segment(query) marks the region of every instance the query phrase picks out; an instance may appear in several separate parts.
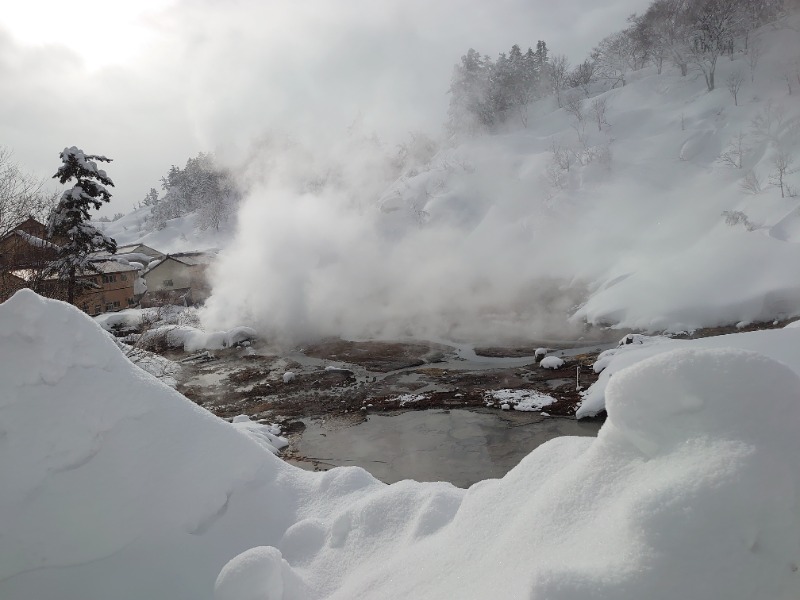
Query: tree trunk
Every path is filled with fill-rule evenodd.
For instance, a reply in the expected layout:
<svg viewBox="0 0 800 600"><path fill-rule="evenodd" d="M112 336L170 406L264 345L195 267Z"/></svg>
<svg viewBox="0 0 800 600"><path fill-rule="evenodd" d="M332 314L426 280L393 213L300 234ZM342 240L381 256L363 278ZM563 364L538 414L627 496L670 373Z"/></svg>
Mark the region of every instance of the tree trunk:
<svg viewBox="0 0 800 600"><path fill-rule="evenodd" d="M69 278L67 284L67 302L70 304L74 304L74 296L76 284L76 270L74 266L70 268L69 274Z"/></svg>

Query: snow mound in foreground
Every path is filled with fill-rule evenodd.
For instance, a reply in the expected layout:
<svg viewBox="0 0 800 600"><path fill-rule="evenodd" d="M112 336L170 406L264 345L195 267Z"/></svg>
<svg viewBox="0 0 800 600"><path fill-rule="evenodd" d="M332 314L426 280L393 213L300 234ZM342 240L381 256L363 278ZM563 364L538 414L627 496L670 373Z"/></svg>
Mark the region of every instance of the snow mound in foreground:
<svg viewBox="0 0 800 600"><path fill-rule="evenodd" d="M613 375L618 372L651 357L681 348L692 349L708 349L735 348L757 352L788 365L794 372L800 375L800 331L793 327L782 329L737 333L691 340L672 339L661 336L639 336L639 342L627 345L623 344L600 354L594 365L594 371L600 373L600 377L583 395L582 403L576 413L577 418L592 417L605 410L606 400L606 389ZM764 387L764 394L768 394L768 387Z"/></svg>
<svg viewBox="0 0 800 600"><path fill-rule="evenodd" d="M240 430L197 406L134 365L119 350L112 339L91 318L65 303L44 299L25 289L0 306L0 577L0 599L171 598L211 598L216 574L231 557L266 540L274 544L297 518L298 497L317 495L325 503L326 492L318 489L314 478L283 463L253 438L257 432ZM343 480L336 473L329 477L337 498L378 483L361 470L363 477Z"/></svg>
<svg viewBox="0 0 800 600"><path fill-rule="evenodd" d="M0 595L10 599L162 598L235 599L397 598L652 599L734 600L799 597L800 533L796 498L800 497L800 475L795 465L800 443L795 431L800 415L800 380L789 368L759 354L733 349L679 350L648 359L616 373L606 388L608 419L597 438L558 438L536 449L503 479L483 481L464 491L447 484L404 481L387 487L356 467L309 474L282 463L263 444L196 406L134 366L120 352L100 327L73 307L22 290L0 308Z"/></svg>

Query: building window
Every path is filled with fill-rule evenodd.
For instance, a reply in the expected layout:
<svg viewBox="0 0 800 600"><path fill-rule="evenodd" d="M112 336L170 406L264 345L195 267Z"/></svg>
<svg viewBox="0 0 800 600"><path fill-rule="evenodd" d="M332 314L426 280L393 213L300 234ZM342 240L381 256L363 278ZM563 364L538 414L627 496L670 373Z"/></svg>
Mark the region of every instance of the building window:
<svg viewBox="0 0 800 600"><path fill-rule="evenodd" d="M94 309L94 313L96 314L98 314L101 312L102 308L102 306L98 304L99 305L95 305Z"/></svg>
<svg viewBox="0 0 800 600"><path fill-rule="evenodd" d="M89 307L88 302L84 302L82 305L82 309L83 311L88 313L89 311Z"/></svg>
<svg viewBox="0 0 800 600"><path fill-rule="evenodd" d="M168 279L163 281L163 286L166 287L172 287L173 285L173 281L172 279Z"/></svg>
<svg viewBox="0 0 800 600"><path fill-rule="evenodd" d="M114 301L113 303L113 307L115 308L119 308L120 306L120 302L118 301Z"/></svg>
<svg viewBox="0 0 800 600"><path fill-rule="evenodd" d="M107 303L106 304L106 311L111 311L113 308L113 303L109 302Z"/></svg>
<svg viewBox="0 0 800 600"><path fill-rule="evenodd" d="M123 281L127 281L127 276L124 274L121 275L121 280Z"/></svg>

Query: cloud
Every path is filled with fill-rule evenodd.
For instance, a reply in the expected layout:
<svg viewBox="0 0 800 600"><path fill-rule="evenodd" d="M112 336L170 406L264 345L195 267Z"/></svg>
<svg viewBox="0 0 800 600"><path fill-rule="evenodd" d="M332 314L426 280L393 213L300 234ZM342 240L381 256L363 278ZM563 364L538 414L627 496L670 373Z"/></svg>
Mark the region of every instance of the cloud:
<svg viewBox="0 0 800 600"><path fill-rule="evenodd" d="M526 46L544 38L554 52L564 52L579 61L602 36L622 26L627 14L648 4L643 0L612 0L599 8L594 1L502 0L495 2L452 0L326 0L148 1L140 10L111 8L100 2L89 13L93 20L87 28L85 11L64 11L49 44L34 24L52 12L44 0L16 4L0 33L0 71L7 85L0 103L4 142L25 166L49 176L55 157L62 146L76 144L117 159L110 171L117 177L116 210L131 208L172 164L180 164L200 151L217 151L239 159L254 137L277 128L320 138L333 137L357 117L370 129L390 137L417 129L436 130L445 118L448 85L452 66L470 46L492 56L516 43ZM101 64L86 63L90 52L115 58ZM85 41L102 33L93 46Z"/></svg>

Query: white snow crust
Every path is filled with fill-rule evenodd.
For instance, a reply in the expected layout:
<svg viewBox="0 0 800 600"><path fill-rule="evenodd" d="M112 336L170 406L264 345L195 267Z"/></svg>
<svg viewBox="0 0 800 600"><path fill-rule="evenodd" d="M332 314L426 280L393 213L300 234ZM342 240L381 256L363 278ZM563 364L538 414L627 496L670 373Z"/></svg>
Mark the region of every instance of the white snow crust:
<svg viewBox="0 0 800 600"><path fill-rule="evenodd" d="M464 491L449 484L406 481L384 486L359 468L337 468L325 473L304 472L281 461L243 429L253 425L239 418L232 427L132 365L96 323L72 306L21 290L0 309L0 599L83 600L89 598L252 599L508 599L707 600L795 599L800 595L800 515L797 510L800 480L797 468L800 377L765 353L789 363L798 357L798 328L747 335L764 354L730 348L682 347L617 370L605 389L608 418L597 438L558 438L540 446L502 479L481 482ZM619 356L655 348L641 345Z"/></svg>
<svg viewBox="0 0 800 600"><path fill-rule="evenodd" d="M511 389L502 389L487 391L484 397L488 405L493 405L497 402L502 403L500 408L510 409L512 406L515 410L522 411L537 411L544 407L549 405L556 401L554 397L535 390Z"/></svg>
<svg viewBox="0 0 800 600"><path fill-rule="evenodd" d="M565 364L564 360L556 356L551 355L543 358L539 363L542 368L553 369L557 369L561 367Z"/></svg>
<svg viewBox="0 0 800 600"><path fill-rule="evenodd" d="M583 395L583 401L576 414L578 418L595 416L606 408L606 389L615 373L651 357L677 349L704 349L735 348L758 352L782 362L800 375L800 329L793 324L783 329L767 330L710 337L693 340L680 340L659 336L639 336L641 343L621 346L601 353L594 365L595 372L601 373L599 378Z"/></svg>

